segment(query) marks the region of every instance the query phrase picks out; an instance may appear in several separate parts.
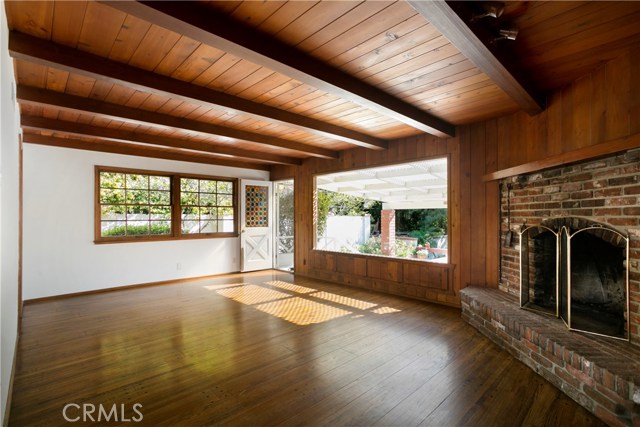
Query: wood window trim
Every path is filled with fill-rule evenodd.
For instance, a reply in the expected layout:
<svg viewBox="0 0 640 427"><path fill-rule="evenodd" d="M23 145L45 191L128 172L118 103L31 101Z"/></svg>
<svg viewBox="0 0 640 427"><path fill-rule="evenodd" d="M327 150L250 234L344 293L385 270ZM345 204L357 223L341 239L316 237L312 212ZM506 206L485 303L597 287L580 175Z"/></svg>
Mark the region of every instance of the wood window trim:
<svg viewBox="0 0 640 427"><path fill-rule="evenodd" d="M388 166L392 166L441 159L446 159L447 163L447 201L452 200L452 167L453 169L451 154L422 156L409 160L403 160L387 161L355 167L351 169L347 168L327 168L321 172L312 173L312 184L313 188L312 207L313 214L312 221L312 245L311 252L340 254L343 252L317 248L317 226L318 222L317 201L317 177L344 171L354 171L372 169ZM350 253L350 255L360 257L384 260L396 260L412 262L427 263L431 265L437 265L446 266L450 268L455 268L455 264L451 263L452 255L451 243L456 244L449 240L447 251L448 263L439 263L429 259L408 258L375 254L357 253ZM452 210L447 204L447 237L452 235ZM287 180L287 178L279 178L278 180Z"/></svg>
<svg viewBox="0 0 640 427"><path fill-rule="evenodd" d="M94 244L103 244L187 240L226 238L237 238L239 226L239 187L237 178L198 174L171 172L152 170L95 165L94 170ZM101 223L102 219L100 197L100 172L149 175L169 177L171 181L171 234L163 235L149 235L115 236L103 237L101 230ZM193 179L198 179L231 182L233 190L233 198L234 232L226 232L183 234L181 228L180 180L180 178Z"/></svg>

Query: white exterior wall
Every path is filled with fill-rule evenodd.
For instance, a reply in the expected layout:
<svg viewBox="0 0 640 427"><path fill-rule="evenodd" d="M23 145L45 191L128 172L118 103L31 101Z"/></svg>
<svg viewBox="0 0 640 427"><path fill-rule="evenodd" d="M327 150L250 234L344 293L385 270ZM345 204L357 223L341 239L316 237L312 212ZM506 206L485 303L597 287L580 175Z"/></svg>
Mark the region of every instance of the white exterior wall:
<svg viewBox="0 0 640 427"><path fill-rule="evenodd" d="M370 236L370 226L371 216L328 216L324 236L321 237L317 245L318 249L322 249L335 251L339 251L344 247L350 247L363 244L369 240Z"/></svg>
<svg viewBox="0 0 640 427"><path fill-rule="evenodd" d="M226 238L102 244L94 244L94 169L95 165L251 179L268 180L269 172L174 161L24 144L24 161L23 296L25 300L113 287L234 272L239 270L239 238Z"/></svg>

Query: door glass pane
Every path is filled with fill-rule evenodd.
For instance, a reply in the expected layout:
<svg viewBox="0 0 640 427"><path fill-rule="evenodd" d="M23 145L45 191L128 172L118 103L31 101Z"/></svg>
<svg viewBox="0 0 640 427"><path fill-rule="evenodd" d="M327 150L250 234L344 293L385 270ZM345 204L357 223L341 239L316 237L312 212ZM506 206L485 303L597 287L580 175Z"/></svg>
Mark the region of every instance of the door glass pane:
<svg viewBox="0 0 640 427"><path fill-rule="evenodd" d="M294 236L294 184L293 180L275 182L275 208L276 217L275 221L276 231L276 268L283 269L290 271L293 270Z"/></svg>
<svg viewBox="0 0 640 427"><path fill-rule="evenodd" d="M245 206L245 227L268 227L268 186L246 185Z"/></svg>

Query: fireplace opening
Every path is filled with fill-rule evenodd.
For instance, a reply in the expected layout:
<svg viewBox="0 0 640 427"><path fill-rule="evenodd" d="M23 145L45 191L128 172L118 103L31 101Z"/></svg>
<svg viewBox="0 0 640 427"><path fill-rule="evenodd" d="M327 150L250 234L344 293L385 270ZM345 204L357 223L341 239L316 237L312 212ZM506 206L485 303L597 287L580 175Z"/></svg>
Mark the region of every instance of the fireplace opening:
<svg viewBox="0 0 640 427"><path fill-rule="evenodd" d="M521 301L527 308L553 315L557 315L557 242L557 234L549 229L542 227L537 227L528 233L521 235L521 243L525 256L521 256L523 273L523 281L525 296L525 301Z"/></svg>
<svg viewBox="0 0 640 427"><path fill-rule="evenodd" d="M625 337L625 317L626 293L625 288L626 276L624 267L625 263L626 251L624 247L617 247L588 231L573 235L571 242L571 322L573 328L618 337Z"/></svg>
<svg viewBox="0 0 640 427"><path fill-rule="evenodd" d="M584 219L561 218L551 220L545 225L523 227L520 233L520 297L521 307L560 317L570 329L624 339L628 339L628 273L627 268L628 238L618 231Z"/></svg>

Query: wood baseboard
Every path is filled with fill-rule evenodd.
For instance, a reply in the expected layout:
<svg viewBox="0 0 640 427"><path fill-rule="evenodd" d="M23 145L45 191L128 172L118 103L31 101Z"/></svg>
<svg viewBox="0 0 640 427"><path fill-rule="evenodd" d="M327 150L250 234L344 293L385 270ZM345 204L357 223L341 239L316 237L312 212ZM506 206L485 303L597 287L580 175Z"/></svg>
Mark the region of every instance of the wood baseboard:
<svg viewBox="0 0 640 427"><path fill-rule="evenodd" d="M233 272L211 275L191 277L189 278L175 279L160 281L118 286L86 291L77 292L38 298L24 300L24 305L29 305L74 297L95 294L106 293L121 290L125 290L137 288L181 283L224 276L241 273L238 271Z"/></svg>

